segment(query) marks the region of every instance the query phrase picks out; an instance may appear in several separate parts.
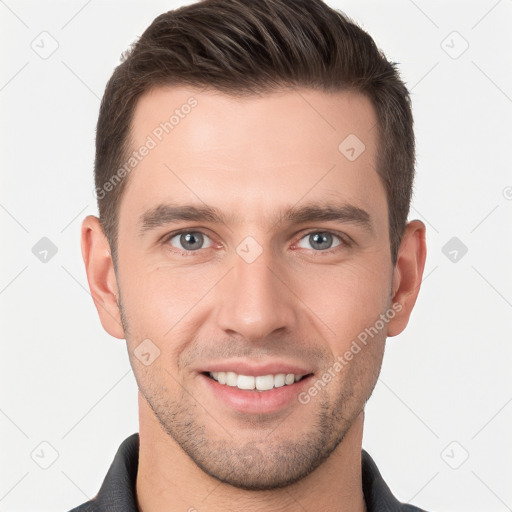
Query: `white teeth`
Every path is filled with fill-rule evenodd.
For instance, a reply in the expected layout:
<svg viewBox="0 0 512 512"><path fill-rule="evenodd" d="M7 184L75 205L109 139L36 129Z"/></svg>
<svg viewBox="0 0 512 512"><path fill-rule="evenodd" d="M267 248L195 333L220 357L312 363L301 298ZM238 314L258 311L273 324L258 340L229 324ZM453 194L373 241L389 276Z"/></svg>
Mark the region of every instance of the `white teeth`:
<svg viewBox="0 0 512 512"><path fill-rule="evenodd" d="M237 383L237 387L240 389L251 390L255 388L255 377L253 376L238 375Z"/></svg>
<svg viewBox="0 0 512 512"><path fill-rule="evenodd" d="M235 387L237 386L237 381L238 377L236 373L232 372L226 372L226 384L230 386Z"/></svg>
<svg viewBox="0 0 512 512"><path fill-rule="evenodd" d="M274 387L281 387L285 385L285 374L278 374L274 376Z"/></svg>
<svg viewBox="0 0 512 512"><path fill-rule="evenodd" d="M274 386L274 376L272 375L267 375L263 376L257 376L255 380L255 385L257 390L263 391L272 389Z"/></svg>
<svg viewBox="0 0 512 512"><path fill-rule="evenodd" d="M234 372L224 372L210 372L209 374L212 378L220 383L233 387L237 387L243 390L250 390L265 391L286 385L290 385L300 380L305 375L286 374L282 373L274 375L271 374L259 376L250 376L238 374Z"/></svg>

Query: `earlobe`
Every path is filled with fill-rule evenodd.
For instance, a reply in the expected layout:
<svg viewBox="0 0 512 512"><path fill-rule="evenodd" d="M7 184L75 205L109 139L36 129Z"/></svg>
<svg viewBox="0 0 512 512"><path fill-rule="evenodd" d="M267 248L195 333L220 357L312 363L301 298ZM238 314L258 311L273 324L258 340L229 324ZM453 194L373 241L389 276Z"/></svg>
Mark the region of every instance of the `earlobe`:
<svg viewBox="0 0 512 512"><path fill-rule="evenodd" d="M88 216L83 220L81 232L81 247L87 275L88 282L92 297L104 329L111 335L120 339L125 339L118 302L118 287L109 244L98 218L94 216Z"/></svg>
<svg viewBox="0 0 512 512"><path fill-rule="evenodd" d="M388 323L388 336L394 336L400 334L406 327L419 292L423 275L426 257L426 248L425 233L426 229L424 223L418 220L414 220L407 224L398 253L396 265L394 271L392 288L393 292L392 304L396 305L394 308L397 312L393 319Z"/></svg>

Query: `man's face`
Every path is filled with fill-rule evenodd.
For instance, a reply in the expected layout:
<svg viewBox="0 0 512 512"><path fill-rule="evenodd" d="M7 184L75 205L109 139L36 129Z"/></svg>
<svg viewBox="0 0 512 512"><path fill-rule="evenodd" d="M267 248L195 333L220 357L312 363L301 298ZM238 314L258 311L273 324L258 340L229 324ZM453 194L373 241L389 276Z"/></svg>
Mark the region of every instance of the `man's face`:
<svg viewBox="0 0 512 512"><path fill-rule="evenodd" d="M120 206L117 279L129 354L140 391L165 431L206 473L235 486L257 489L280 487L305 477L332 453L361 412L378 378L386 336L386 322L349 361L344 355L361 333L375 325L391 306L392 276L386 192L377 174L377 119L370 100L350 92L329 94L307 90L287 91L237 99L220 94L184 88L159 88L140 98L133 118L132 149L136 150L152 138L157 144L132 172ZM212 217L180 219L170 208L211 208L224 217L224 223ZM169 133L156 129L193 96L198 103L191 109L182 109L180 118ZM133 352L144 341L148 361L160 351L159 357L146 366ZM330 208L340 216L314 216L315 208ZM257 386L271 390L245 390L228 384ZM291 385L283 375L306 376ZM331 381L318 383L330 368ZM342 369L333 365L342 358Z"/></svg>

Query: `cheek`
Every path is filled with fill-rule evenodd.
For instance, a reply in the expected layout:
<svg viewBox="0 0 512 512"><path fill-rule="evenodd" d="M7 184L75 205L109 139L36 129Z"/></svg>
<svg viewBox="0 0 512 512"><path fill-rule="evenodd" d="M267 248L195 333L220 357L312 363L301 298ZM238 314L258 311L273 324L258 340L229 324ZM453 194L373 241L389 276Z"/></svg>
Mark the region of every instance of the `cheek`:
<svg viewBox="0 0 512 512"><path fill-rule="evenodd" d="M385 311L389 304L390 287L391 277L381 270L373 270L385 268L381 263L376 262L365 266L345 263L335 267L328 267L316 270L314 274L304 273L300 281L300 290L298 294L322 322L328 338L333 340L333 351L338 352L345 349L348 344L367 328L373 326L381 313Z"/></svg>
<svg viewBox="0 0 512 512"><path fill-rule="evenodd" d="M153 336L163 341L170 337L175 337L176 333L186 322L189 315L193 316L195 306L199 303L218 280L217 272L206 271L206 267L192 266L186 268L178 268L163 264L148 265L147 262L126 260L124 267L126 271L121 274L121 290L125 312L131 329L147 337Z"/></svg>

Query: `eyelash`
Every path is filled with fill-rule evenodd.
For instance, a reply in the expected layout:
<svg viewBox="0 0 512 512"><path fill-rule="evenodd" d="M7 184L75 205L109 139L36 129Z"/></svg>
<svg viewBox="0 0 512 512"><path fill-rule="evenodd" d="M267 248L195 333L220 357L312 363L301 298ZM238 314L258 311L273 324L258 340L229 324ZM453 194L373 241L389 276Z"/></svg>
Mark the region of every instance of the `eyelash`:
<svg viewBox="0 0 512 512"><path fill-rule="evenodd" d="M301 236L296 243L298 243L306 237L314 233L325 233L330 234L336 237L340 240L340 244L332 248L324 250L318 250L310 249L316 254L331 254L343 249L344 248L350 248L352 245L348 236L336 231L313 229ZM211 238L205 233L198 229L184 229L168 234L162 239L162 243L168 247L172 252L176 252L184 256L193 256L201 252L201 249L193 251L183 249L183 250L170 246L169 241L178 235L186 233L199 233L209 238Z"/></svg>

